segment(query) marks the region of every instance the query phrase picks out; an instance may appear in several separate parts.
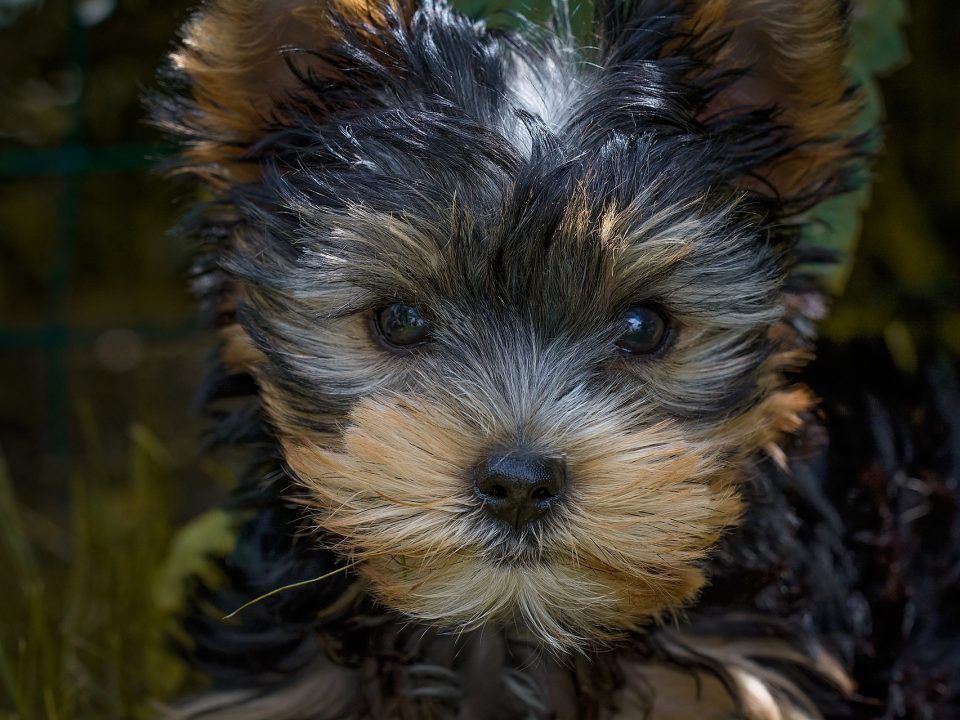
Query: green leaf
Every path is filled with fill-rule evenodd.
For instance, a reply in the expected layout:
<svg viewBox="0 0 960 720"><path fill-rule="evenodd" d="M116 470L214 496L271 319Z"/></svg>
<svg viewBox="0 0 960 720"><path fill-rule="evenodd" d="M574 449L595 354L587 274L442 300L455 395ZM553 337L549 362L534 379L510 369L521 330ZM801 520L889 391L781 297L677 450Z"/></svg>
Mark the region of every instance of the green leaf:
<svg viewBox="0 0 960 720"><path fill-rule="evenodd" d="M226 556L231 552L235 543L237 529L243 518L240 513L232 513L222 509L214 509L198 516L180 529L173 538L166 558L158 571L154 585L154 595L158 608L166 614L174 614L182 608L185 588L189 578L197 577L209 585L217 585L221 580L213 558Z"/></svg>

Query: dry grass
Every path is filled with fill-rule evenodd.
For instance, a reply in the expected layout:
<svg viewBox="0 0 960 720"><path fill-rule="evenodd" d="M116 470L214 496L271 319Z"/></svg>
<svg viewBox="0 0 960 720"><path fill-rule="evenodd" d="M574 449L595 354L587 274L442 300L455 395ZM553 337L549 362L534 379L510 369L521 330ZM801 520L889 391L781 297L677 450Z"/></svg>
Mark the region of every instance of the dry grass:
<svg viewBox="0 0 960 720"><path fill-rule="evenodd" d="M84 469L72 480L68 551L63 557L53 557L38 540L56 528L28 518L17 504L8 470L0 457L0 575L3 579L0 600L0 718L74 720L89 718L145 718L154 716L161 703L190 685L189 673L171 649L172 617L179 606L185 574L202 568L214 545L221 552L230 542L227 518L222 512L205 515L177 532L171 520L171 459L155 437L143 426L131 427L128 476L117 481L106 470L91 413L81 413L88 454Z"/></svg>

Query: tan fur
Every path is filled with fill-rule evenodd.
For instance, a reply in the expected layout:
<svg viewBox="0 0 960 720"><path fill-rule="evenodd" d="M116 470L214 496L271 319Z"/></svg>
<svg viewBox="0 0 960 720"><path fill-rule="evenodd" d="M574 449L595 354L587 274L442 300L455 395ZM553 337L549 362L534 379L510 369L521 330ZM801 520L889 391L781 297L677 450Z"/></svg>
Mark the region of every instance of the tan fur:
<svg viewBox="0 0 960 720"><path fill-rule="evenodd" d="M775 694L771 687L758 675L739 668L730 668L741 703L736 702L727 687L715 676L663 665L628 665L624 671L633 682L619 692L616 701L621 708L610 720L634 720L639 717L648 720L774 720L822 720L822 714L802 708ZM655 689L651 708L649 688Z"/></svg>
<svg viewBox="0 0 960 720"><path fill-rule="evenodd" d="M831 182L839 161L848 154L844 146L850 140L861 97L856 94L844 96L850 83L845 67L847 45L838 3L834 0L702 0L695 4L683 27L703 46L728 33L730 37L720 57L719 68L729 70L746 69L746 75L717 96L704 115L721 114L735 108L777 106L780 121L788 126L791 142L799 147L786 157L759 171L759 175L769 187L784 195L800 196L815 192Z"/></svg>
<svg viewBox="0 0 960 720"><path fill-rule="evenodd" d="M263 355L254 345L250 338L238 323L234 322L222 328L218 332L220 343L220 356L226 368L234 373L250 373L264 361Z"/></svg>
<svg viewBox="0 0 960 720"><path fill-rule="evenodd" d="M807 401L803 391L775 392L741 417L697 440L667 421L642 431L625 431L616 414L591 418L589 422L557 421L551 443L564 451L572 481L570 496L560 519L531 538L536 554L510 556L508 540L482 531L471 489L471 469L492 441L463 426L454 415L424 399L405 399L383 394L359 401L341 437L313 436L284 421L283 397L266 386L267 406L279 429L287 463L310 493L318 526L340 538L338 550L361 562L361 572L384 603L423 620L470 628L489 622L512 623L559 649L613 637L693 598L704 581L698 566L725 528L737 520L740 508L735 492L742 461L750 452L776 441L782 430L795 424Z"/></svg>
<svg viewBox="0 0 960 720"><path fill-rule="evenodd" d="M217 190L230 183L254 181L259 173L257 165L243 162L243 147L257 139L271 126L281 121L285 104L295 102L299 81L288 65L288 59L299 72L313 74L320 78L335 72L314 55L283 56L287 48L303 48L319 52L337 38L326 14L334 7L340 15L358 26L375 27L383 22L383 7L392 7L400 17L408 17L412 9L403 1L355 0L219 0L209 4L185 26L182 48L170 56L174 66L190 78L192 94L200 112L198 131L208 130L219 141L202 141L186 149L183 156L191 163L190 172L199 175Z"/></svg>
<svg viewBox="0 0 960 720"><path fill-rule="evenodd" d="M780 638L735 638L692 634L677 630L662 630L656 634L664 657L653 661L621 660L625 677L631 678L616 695L617 719L645 717L649 720L688 720L695 718L706 720L823 720L823 716L803 689L778 669L778 664L804 669L809 675L833 686L839 694L849 697L856 688L834 656L815 644L808 654ZM718 672L693 669L705 663Z"/></svg>

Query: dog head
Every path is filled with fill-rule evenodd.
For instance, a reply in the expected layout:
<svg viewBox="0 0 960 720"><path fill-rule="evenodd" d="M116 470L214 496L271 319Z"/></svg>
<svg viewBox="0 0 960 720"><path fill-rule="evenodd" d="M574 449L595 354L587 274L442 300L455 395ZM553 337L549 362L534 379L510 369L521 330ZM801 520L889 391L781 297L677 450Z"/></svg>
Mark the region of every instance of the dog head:
<svg viewBox="0 0 960 720"><path fill-rule="evenodd" d="M843 71L843 19L833 0L614 2L598 6L592 50L578 50L561 16L551 29L492 30L433 0L275 0L215 0L189 22L170 66L185 92L157 102L156 119L185 142L179 168L203 180L213 198L204 213L218 268L223 361L235 372L252 374L292 475L305 490L318 536L351 559L379 601L414 618L452 628L507 624L558 650L609 639L690 601L704 582L702 561L740 512L737 488L749 460L797 425L810 400L802 389L786 386L782 373L802 362L813 291L803 280L796 238L808 208L847 189L859 163L852 128L857 106Z"/></svg>

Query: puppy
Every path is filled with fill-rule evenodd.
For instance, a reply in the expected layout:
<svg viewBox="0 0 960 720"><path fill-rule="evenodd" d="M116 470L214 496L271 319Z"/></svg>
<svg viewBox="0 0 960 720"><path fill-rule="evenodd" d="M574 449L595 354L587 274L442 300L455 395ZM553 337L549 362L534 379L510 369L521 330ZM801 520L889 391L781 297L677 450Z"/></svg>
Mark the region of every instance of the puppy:
<svg viewBox="0 0 960 720"><path fill-rule="evenodd" d="M175 169L199 179L210 198L186 223L205 244L196 282L216 324L221 351L206 393L221 441L250 448L251 470L235 502L246 518L234 554L225 561L227 589L202 591L185 623L192 660L213 677L213 689L176 710L181 717L288 720L340 718L689 718L958 717L956 623L945 604L958 596L955 461L948 451L912 454L883 435L893 417L908 417L907 435L956 439L957 405L918 385L894 413L853 399L841 429L815 413L814 395L796 374L812 355L813 328L825 305L815 266L832 259L805 240L821 203L863 183L869 139L856 130L862 99L846 74L845 10L837 0L601 0L589 43L578 42L562 6L544 27L516 19L497 27L463 16L440 0L212 0L188 22L165 75L171 90L153 101L154 120L182 142ZM886 371L877 352L826 403ZM937 492L953 508L934 517L922 510ZM283 587L227 621L222 613ZM821 372L826 387L845 370Z"/></svg>

